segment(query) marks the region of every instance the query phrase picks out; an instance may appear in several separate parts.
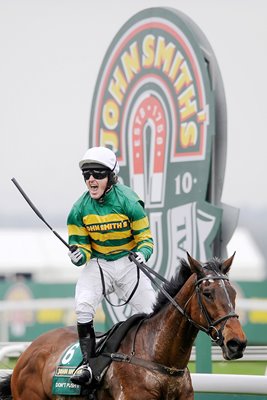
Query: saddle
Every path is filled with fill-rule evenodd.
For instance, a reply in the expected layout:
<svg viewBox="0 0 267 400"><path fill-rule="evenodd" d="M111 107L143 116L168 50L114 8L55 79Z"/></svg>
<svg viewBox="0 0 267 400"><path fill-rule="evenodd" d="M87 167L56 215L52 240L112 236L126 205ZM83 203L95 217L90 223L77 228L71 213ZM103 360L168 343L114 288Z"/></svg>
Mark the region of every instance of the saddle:
<svg viewBox="0 0 267 400"><path fill-rule="evenodd" d="M146 314L136 314L131 317L125 321L115 324L104 336L96 334L96 338L101 340L97 341L96 350L96 357L92 358L91 359L90 365L92 369L94 378L99 382L100 382L107 368L112 361L112 359L105 354L114 353L117 351L120 344L122 340L125 336L131 327L134 326L146 317Z"/></svg>
<svg viewBox="0 0 267 400"><path fill-rule="evenodd" d="M93 384L88 387L74 384L69 380L75 370L82 364L82 357L79 344L78 342L72 344L66 349L59 362L56 369L52 384L52 394L75 396L89 394L92 390L92 385L94 389L99 385L109 365L112 361L112 357L107 357L107 354L115 353L118 349L121 342L131 327L136 325L147 316L144 314L136 314L125 321L119 322L113 326L110 330L105 333L96 333L96 356L90 359L90 366L92 369L94 379L93 380Z"/></svg>

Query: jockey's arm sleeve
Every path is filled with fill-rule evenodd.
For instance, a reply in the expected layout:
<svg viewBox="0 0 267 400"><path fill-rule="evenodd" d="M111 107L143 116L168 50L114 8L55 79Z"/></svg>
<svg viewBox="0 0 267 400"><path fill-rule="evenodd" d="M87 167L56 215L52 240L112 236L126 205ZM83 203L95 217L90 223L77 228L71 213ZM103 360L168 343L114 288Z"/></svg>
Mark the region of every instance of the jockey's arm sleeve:
<svg viewBox="0 0 267 400"><path fill-rule="evenodd" d="M146 261L148 260L153 252L154 245L148 218L142 205L138 201L133 208L131 225L132 231L137 247L136 251L141 252L144 256Z"/></svg>
<svg viewBox="0 0 267 400"><path fill-rule="evenodd" d="M91 249L90 238L87 230L83 223L82 219L78 210L74 206L69 214L67 221L68 233L68 240L70 245L74 245L78 246L80 251L83 255L82 259L77 263L73 263L78 266L79 266L84 264L90 260L92 251Z"/></svg>

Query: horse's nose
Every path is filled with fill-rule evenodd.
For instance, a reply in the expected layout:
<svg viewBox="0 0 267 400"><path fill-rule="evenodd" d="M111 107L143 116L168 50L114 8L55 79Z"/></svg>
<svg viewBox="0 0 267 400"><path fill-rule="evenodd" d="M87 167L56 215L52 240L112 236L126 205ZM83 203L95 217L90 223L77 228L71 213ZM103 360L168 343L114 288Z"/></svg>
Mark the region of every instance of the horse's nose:
<svg viewBox="0 0 267 400"><path fill-rule="evenodd" d="M227 342L228 353L229 353L233 356L230 358L241 358L246 347L247 343L247 341L242 341L238 339L232 339Z"/></svg>

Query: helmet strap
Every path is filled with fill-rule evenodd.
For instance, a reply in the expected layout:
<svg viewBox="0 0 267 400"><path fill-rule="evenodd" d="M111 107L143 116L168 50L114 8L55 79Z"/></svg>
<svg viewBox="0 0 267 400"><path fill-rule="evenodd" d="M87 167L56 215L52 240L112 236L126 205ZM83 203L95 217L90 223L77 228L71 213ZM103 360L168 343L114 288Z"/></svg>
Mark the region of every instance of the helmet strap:
<svg viewBox="0 0 267 400"><path fill-rule="evenodd" d="M102 195L97 201L99 202L103 202L104 200L104 196L112 189L113 185L117 183L117 177L114 172L111 171L108 176L108 181L105 189Z"/></svg>

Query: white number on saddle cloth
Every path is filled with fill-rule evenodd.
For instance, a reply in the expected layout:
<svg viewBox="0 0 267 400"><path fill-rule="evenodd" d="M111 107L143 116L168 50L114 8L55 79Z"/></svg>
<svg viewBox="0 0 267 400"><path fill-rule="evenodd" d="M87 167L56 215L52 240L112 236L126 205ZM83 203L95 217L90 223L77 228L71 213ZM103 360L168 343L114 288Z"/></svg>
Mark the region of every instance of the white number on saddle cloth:
<svg viewBox="0 0 267 400"><path fill-rule="evenodd" d="M75 353L75 350L79 347L79 343L75 343L75 344L71 346L65 354L61 361L63 365L68 364L71 360Z"/></svg>

